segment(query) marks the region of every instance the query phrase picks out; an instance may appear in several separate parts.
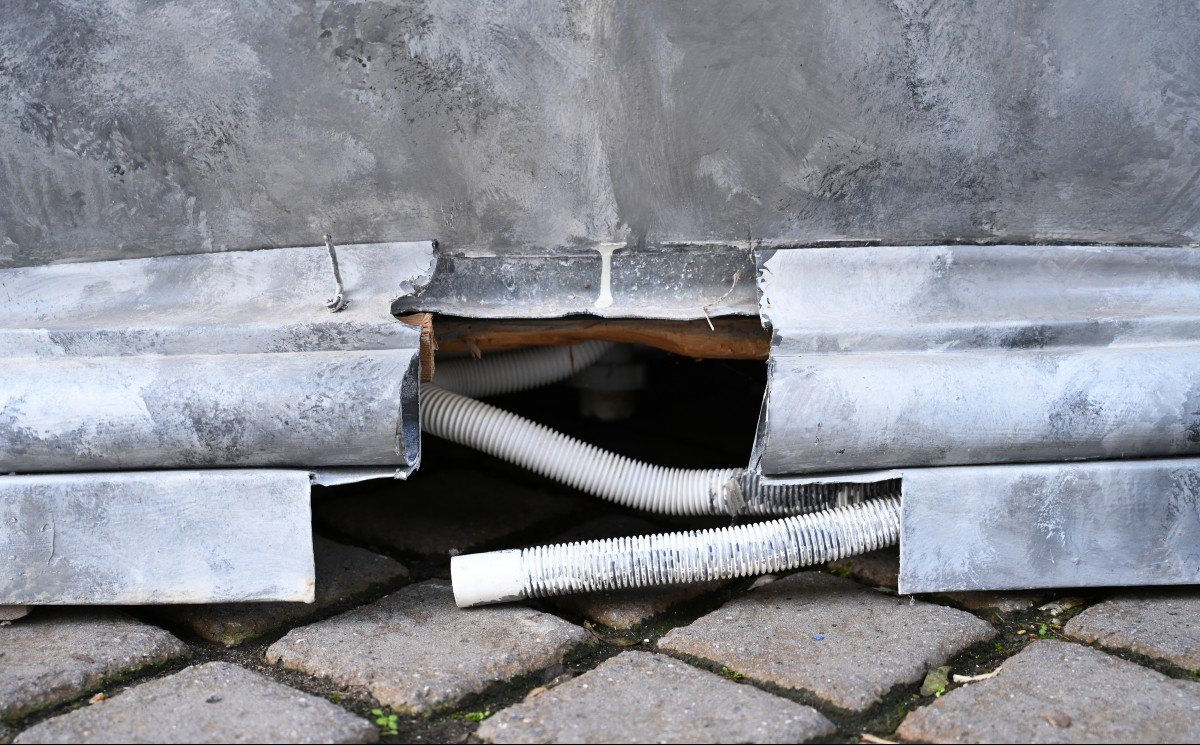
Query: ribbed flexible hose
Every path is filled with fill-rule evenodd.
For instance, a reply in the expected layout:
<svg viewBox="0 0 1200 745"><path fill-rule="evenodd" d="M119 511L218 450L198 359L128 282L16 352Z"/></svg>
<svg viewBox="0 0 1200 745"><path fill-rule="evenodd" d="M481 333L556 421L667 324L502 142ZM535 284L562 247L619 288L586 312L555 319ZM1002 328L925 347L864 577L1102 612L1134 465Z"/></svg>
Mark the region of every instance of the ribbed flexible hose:
<svg viewBox="0 0 1200 745"><path fill-rule="evenodd" d="M564 594L728 579L758 575L820 564L896 544L899 538L900 498L890 497L804 515L727 528L581 542L452 557L451 563L452 583L457 605L463 607Z"/></svg>
<svg viewBox="0 0 1200 745"><path fill-rule="evenodd" d="M857 483L853 482L813 483L764 483L758 473L746 471L737 478L743 503L742 514L769 517L793 515L860 503L866 500L896 495L900 492L900 479L894 479Z"/></svg>
<svg viewBox="0 0 1200 745"><path fill-rule="evenodd" d="M440 366L435 384L421 387L423 427L429 433L475 448L591 494L629 507L672 514L712 514L745 512L763 514L810 512L762 523L711 530L592 541L454 557L451 566L455 599L460 607L570 593L728 579L763 574L827 562L895 544L899 536L899 498L865 499L894 492L897 483L768 485L744 469L676 469L649 465L599 448L471 398L531 388L560 380L595 362L611 345L604 342L587 342L570 348L553 347L496 355L483 362L453 361ZM841 506L812 513L833 503Z"/></svg>
<svg viewBox="0 0 1200 745"><path fill-rule="evenodd" d="M738 468L704 469L667 468L637 461L605 450L493 406L427 383L421 389L422 427L426 432L482 451L598 497L633 508L673 515L714 514L766 516L795 515L896 493L900 485L894 480L869 483L763 484L758 474Z"/></svg>
<svg viewBox="0 0 1200 745"><path fill-rule="evenodd" d="M482 397L520 391L551 384L567 378L594 363L612 347L613 343L602 341L586 341L578 344L539 347L489 355L480 359L457 359L440 363L435 367L434 382L440 387L470 397Z"/></svg>
<svg viewBox="0 0 1200 745"><path fill-rule="evenodd" d="M493 406L427 383L421 390L422 426L426 432L482 451L593 495L626 506L653 512L682 515L734 513L740 508L741 498L737 478L744 470L733 468L696 470L655 466L607 451Z"/></svg>

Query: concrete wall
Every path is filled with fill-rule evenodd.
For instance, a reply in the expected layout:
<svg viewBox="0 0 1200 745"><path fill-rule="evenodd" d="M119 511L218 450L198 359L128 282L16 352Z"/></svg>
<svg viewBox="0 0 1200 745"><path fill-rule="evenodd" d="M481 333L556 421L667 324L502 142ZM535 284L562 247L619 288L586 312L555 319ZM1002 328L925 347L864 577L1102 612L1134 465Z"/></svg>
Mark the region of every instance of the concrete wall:
<svg viewBox="0 0 1200 745"><path fill-rule="evenodd" d="M596 242L765 238L803 242L829 238L879 239L891 243L969 240L1192 243L1200 236L1200 5L1194 2L759 2L604 2L207 0L202 2L120 0L0 1L0 265L317 243L325 230L344 242L436 238L453 248L565 248Z"/></svg>

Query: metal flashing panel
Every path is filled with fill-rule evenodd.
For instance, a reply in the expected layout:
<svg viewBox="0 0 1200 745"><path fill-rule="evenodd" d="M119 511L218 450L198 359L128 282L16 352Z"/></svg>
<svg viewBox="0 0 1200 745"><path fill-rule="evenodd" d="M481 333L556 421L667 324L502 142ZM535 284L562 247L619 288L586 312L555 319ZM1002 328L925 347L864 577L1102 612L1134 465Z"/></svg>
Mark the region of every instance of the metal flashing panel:
<svg viewBox="0 0 1200 745"><path fill-rule="evenodd" d="M982 465L817 474L771 480L774 485L894 485L898 480L901 500L900 565L899 589L902 594L1044 588L1200 584L1200 458L1167 458L1134 460Z"/></svg>
<svg viewBox="0 0 1200 745"><path fill-rule="evenodd" d="M393 466L405 474L419 463L419 331L392 317L392 303L427 281L434 262L432 242L346 245L336 249L349 307L332 314L324 303L334 290L333 270L325 246L33 267L0 271L0 300L7 309L0 326L0 470L26 472L238 466L353 467Z"/></svg>
<svg viewBox="0 0 1200 745"><path fill-rule="evenodd" d="M754 456L755 465L768 476L895 467L1165 456L1200 453L1200 253L1194 249L1087 246L933 246L793 249L758 253L761 314L774 330L768 384Z"/></svg>
<svg viewBox="0 0 1200 745"><path fill-rule="evenodd" d="M731 316L754 316L758 311L754 277L754 258L749 244L695 243L646 248L621 244L601 244L597 247L554 251L524 251L440 250L435 276L421 292L397 302L397 312L420 311L472 318L557 318L576 314L610 318L649 318L663 320L693 320Z"/></svg>
<svg viewBox="0 0 1200 745"><path fill-rule="evenodd" d="M901 564L899 587L901 593L1067 587L1200 584L1200 459L1179 459L907 469L902 473Z"/></svg>
<svg viewBox="0 0 1200 745"><path fill-rule="evenodd" d="M198 471L142 472L0 476L0 556L5 557L5 569L0 574L0 604L150 604L265 601L312 602L315 581L311 529L309 473L302 471L262 470L208 470Z"/></svg>

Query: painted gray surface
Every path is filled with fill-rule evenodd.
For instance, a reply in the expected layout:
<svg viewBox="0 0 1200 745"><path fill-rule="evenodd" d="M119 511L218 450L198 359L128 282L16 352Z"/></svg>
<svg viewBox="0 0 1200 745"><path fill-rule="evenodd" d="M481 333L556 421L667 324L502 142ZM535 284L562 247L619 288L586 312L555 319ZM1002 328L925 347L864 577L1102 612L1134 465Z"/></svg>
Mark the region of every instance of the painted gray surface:
<svg viewBox="0 0 1200 745"><path fill-rule="evenodd" d="M260 470L95 473L83 478L70 474L0 476L0 553L6 560L0 575L0 604L149 604L260 601L312 601L315 583L309 502L309 474L303 471Z"/></svg>
<svg viewBox="0 0 1200 745"><path fill-rule="evenodd" d="M914 469L903 471L900 593L1057 587L1188 584L1200 583L1200 459L1153 460Z"/></svg>
<svg viewBox="0 0 1200 745"><path fill-rule="evenodd" d="M323 303L334 292L331 266L324 246L33 267L0 271L0 299L8 311L0 325L0 471L40 471L177 468L204 466L394 466L406 473L419 463L419 330L393 319L391 303L428 280L434 260L431 243L347 245L337 251L350 307L333 315Z"/></svg>
<svg viewBox="0 0 1200 745"><path fill-rule="evenodd" d="M227 0L205 3L102 0L98 2L6 3L0 28L0 261L11 264L304 244L326 230L346 242L438 237L449 248L559 250L604 241L653 245L672 240L743 240L746 236L788 242L850 237L897 243L976 240L1192 243L1200 237L1200 71L1195 58L1200 16L1195 2L869 2L616 3L419 0L412 2Z"/></svg>
<svg viewBox="0 0 1200 745"><path fill-rule="evenodd" d="M773 328L772 357L754 462L767 476L910 466L1162 456L1200 453L1200 253L1186 248L943 246L808 249L759 254L763 315Z"/></svg>

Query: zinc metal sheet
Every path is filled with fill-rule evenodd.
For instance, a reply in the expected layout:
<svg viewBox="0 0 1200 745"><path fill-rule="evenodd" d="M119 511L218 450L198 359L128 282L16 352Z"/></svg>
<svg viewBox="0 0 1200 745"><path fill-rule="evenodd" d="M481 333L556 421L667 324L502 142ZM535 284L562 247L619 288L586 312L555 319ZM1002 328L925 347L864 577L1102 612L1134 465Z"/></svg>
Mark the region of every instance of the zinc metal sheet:
<svg viewBox="0 0 1200 745"><path fill-rule="evenodd" d="M403 474L419 464L419 330L394 319L391 305L426 282L434 264L433 244L427 242L341 246L337 251L350 307L330 314L323 301L334 293L331 265L324 246L35 267L0 271L0 302L8 309L0 324L0 470L26 472L237 466L355 467L394 466Z"/></svg>
<svg viewBox="0 0 1200 745"><path fill-rule="evenodd" d="M1048 588L1200 584L1200 458L1181 457L1132 460L1109 460L1066 463L1026 463L916 468L794 476L770 482L789 485L898 484L901 497L900 562L899 591L904 594Z"/></svg>
<svg viewBox="0 0 1200 745"><path fill-rule="evenodd" d="M902 473L901 560L900 593L1039 588L1190 584L1200 583L1200 458L908 469Z"/></svg>
<svg viewBox="0 0 1200 745"><path fill-rule="evenodd" d="M312 602L315 582L309 502L309 474L304 471L262 470L173 471L0 476L0 604L143 604L276 601Z"/></svg>
<svg viewBox="0 0 1200 745"><path fill-rule="evenodd" d="M755 464L770 476L893 467L1162 456L1200 453L1200 253L1193 249L1086 246L941 246L795 249L759 253L761 312L774 331L767 389L756 445Z"/></svg>

